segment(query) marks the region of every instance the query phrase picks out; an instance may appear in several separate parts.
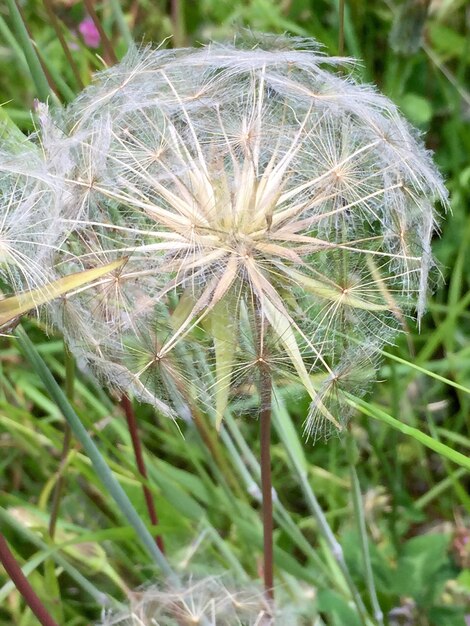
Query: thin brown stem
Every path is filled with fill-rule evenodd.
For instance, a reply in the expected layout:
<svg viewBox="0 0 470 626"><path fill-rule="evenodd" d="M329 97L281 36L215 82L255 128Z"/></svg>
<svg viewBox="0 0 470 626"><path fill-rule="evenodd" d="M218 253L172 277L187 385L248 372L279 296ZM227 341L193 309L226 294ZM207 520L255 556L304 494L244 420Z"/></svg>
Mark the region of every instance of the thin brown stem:
<svg viewBox="0 0 470 626"><path fill-rule="evenodd" d="M57 622L53 619L37 595L32 588L22 571L13 554L10 550L4 537L0 533L0 560L6 572L23 598L42 626L58 626Z"/></svg>
<svg viewBox="0 0 470 626"><path fill-rule="evenodd" d="M260 363L260 431L261 465L262 505L263 527L264 557L264 571L263 569L265 593L268 600L272 602L274 598L273 582L273 516L272 493L271 460L270 448L271 434L272 395L271 382L271 378L268 366L264 363Z"/></svg>
<svg viewBox="0 0 470 626"><path fill-rule="evenodd" d="M131 438L137 467L140 474L145 481L148 481L148 476L146 468L140 439L138 429L137 421L132 404L128 396L124 395L121 400L121 406L122 406L126 417L128 428ZM147 485L143 484L142 486L145 500L150 520L155 527L159 522L155 505L151 491ZM156 535L155 538L156 543L161 552L164 553L164 543L161 535Z"/></svg>
<svg viewBox="0 0 470 626"><path fill-rule="evenodd" d="M266 602L271 606L274 600L273 557L273 515L272 492L271 459L271 426L272 404L272 383L271 374L267 358L266 345L266 329L262 311L262 302L259 301L257 326L256 330L259 373L260 423L260 456L262 499L263 541L263 556L264 562L263 573Z"/></svg>

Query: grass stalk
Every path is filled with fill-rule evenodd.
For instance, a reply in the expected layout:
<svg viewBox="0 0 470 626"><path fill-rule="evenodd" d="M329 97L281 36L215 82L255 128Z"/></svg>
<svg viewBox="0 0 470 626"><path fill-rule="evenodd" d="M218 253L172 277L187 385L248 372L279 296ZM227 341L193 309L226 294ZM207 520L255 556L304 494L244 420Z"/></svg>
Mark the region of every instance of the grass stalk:
<svg viewBox="0 0 470 626"><path fill-rule="evenodd" d="M27 580L9 547L4 536L0 533L0 560L6 572L23 598L42 626L58 626L57 622L53 619Z"/></svg>
<svg viewBox="0 0 470 626"><path fill-rule="evenodd" d="M59 513L63 490L65 482L64 471L67 458L70 450L72 434L69 424L65 421L64 429L63 442L60 459L57 481L53 492L51 510L49 525L49 535L52 541L54 539L57 521ZM75 364L74 359L64 341L65 377L66 396L71 403L74 398Z"/></svg>
<svg viewBox="0 0 470 626"><path fill-rule="evenodd" d="M132 444L137 467L140 474L144 481L148 482L148 475L144 459L142 447L139 434L137 421L131 401L127 395L123 395L121 401L121 405L124 411ZM143 482L142 487L143 491L149 518L153 526L158 526L159 521L153 497L151 492L147 484ZM165 552L163 539L159 533L155 537L156 544L161 552Z"/></svg>
<svg viewBox="0 0 470 626"><path fill-rule="evenodd" d="M120 32L128 48L131 49L135 47L135 43L131 32L122 9L120 0L110 0L110 6Z"/></svg>
<svg viewBox="0 0 470 626"><path fill-rule="evenodd" d="M172 26L173 35L174 47L181 47L185 45L185 32L184 11L183 0L170 0L170 14Z"/></svg>
<svg viewBox="0 0 470 626"><path fill-rule="evenodd" d="M367 626L367 612L361 597L353 581L344 558L343 550L340 544L336 539L332 531L313 491L309 483L305 472L298 472L299 482L305 497L307 505L317 522L319 530L335 560L345 580L357 609L363 625Z"/></svg>
<svg viewBox="0 0 470 626"><path fill-rule="evenodd" d="M355 398L348 393L348 403L365 415L371 417L388 425L402 433L411 437L426 447L470 471L470 458L437 440L418 429L402 422L390 415L374 404L365 401L359 398Z"/></svg>
<svg viewBox="0 0 470 626"><path fill-rule="evenodd" d="M61 453L57 481L55 485L52 500L48 531L52 541L54 539L63 491L65 483L64 470L68 455L70 450L72 435L70 427L66 422L64 428L63 443Z"/></svg>
<svg viewBox="0 0 470 626"><path fill-rule="evenodd" d="M240 499L244 500L244 494L229 465L217 438L211 429L207 426L204 414L181 383L175 377L172 380L188 407L194 424L199 435L207 448L225 480L230 487Z"/></svg>
<svg viewBox="0 0 470 626"><path fill-rule="evenodd" d="M50 371L23 328L18 327L15 332L22 350L41 379L45 387L69 424L74 435L82 445L101 481L120 510L134 529L140 540L147 549L149 554L169 581L177 584L178 579L165 557L159 549L148 529L141 519L121 486L112 473L100 452L72 407Z"/></svg>
<svg viewBox="0 0 470 626"><path fill-rule="evenodd" d="M353 505L356 522L359 533L366 584L375 619L379 626L384 626L384 616L378 600L370 556L366 525L363 507L362 497L359 479L356 469L357 461L357 450L355 441L350 431L347 434L346 444L347 456L352 489Z"/></svg>
<svg viewBox="0 0 470 626"><path fill-rule="evenodd" d="M51 94L51 90L48 79L41 64L39 57L30 37L17 4L15 0L6 0L12 23L23 52L37 92L38 97L45 102Z"/></svg>

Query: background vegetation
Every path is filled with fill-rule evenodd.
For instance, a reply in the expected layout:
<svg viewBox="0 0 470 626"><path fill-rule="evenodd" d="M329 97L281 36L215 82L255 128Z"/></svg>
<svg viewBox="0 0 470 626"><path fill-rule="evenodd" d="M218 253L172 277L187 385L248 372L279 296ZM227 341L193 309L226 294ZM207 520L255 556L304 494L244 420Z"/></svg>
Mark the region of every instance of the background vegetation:
<svg viewBox="0 0 470 626"><path fill-rule="evenodd" d="M390 625L463 626L470 623L470 526L469 465L464 459L470 448L470 263L468 249L470 245L470 7L465 0L408 0L404 2L351 0L345 4L345 53L363 60L356 73L396 101L410 121L426 133L426 140L449 184L452 212L442 223L442 234L433 247L437 258L436 287L420 332L414 327L390 349L371 397L352 423L357 448L355 459L360 482L375 583L379 601ZM83 626L99 619L102 608L124 599L127 591L159 576L129 526L103 488L79 444L75 440L66 459L61 459L64 417L22 354L14 337L0 339L0 526L34 587L60 624ZM159 418L147 406L135 406L146 451L150 487L156 500L166 551L178 570L205 574L230 570L234 576L258 578L262 539L257 500L259 475L256 413L247 399L220 437L213 437L216 457L191 423L174 424ZM347 585L319 531L300 478L305 474L345 552L347 564L369 610L370 605L357 528L352 512L353 492L343 440L335 439L313 445L301 441L301 429L307 404L287 394L276 402L273 448L273 479L277 491L276 570L281 596L305 600L312 623L351 626L362 623L350 601ZM333 0L208 0L192 1L111 0L94 5L118 59L125 54L130 39L175 45L196 44L231 36L237 27L316 37L330 54L338 53L339 9ZM80 1L29 1L19 4L59 101L68 102L112 56L102 39L97 49L79 31L88 9ZM147 514L121 404L78 372L75 378L73 406L144 520ZM34 129L34 99L41 95L29 72L27 55L8 1L0 6L0 119L27 132ZM30 320L25 327L58 382L65 385L66 363L61 337L47 336L40 324ZM37 622L0 570L0 625L34 626ZM50 540L48 527L53 489L61 474L66 479L55 538ZM78 73L63 52L50 12L57 16L57 28L67 41Z"/></svg>

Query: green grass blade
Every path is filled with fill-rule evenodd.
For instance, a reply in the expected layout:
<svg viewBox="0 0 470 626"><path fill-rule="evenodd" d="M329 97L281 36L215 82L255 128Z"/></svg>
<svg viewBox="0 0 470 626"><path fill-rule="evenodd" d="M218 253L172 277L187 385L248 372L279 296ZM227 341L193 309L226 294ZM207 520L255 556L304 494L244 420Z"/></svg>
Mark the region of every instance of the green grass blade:
<svg viewBox="0 0 470 626"><path fill-rule="evenodd" d="M15 0L6 0L10 15L16 35L24 53L31 75L37 91L38 97L45 102L51 94L51 91L46 76L42 68L39 58L33 45Z"/></svg>
<svg viewBox="0 0 470 626"><path fill-rule="evenodd" d="M384 356L393 360L432 378L461 391L465 393L470 394L470 388L453 381L419 365L387 352L383 352Z"/></svg>
<svg viewBox="0 0 470 626"><path fill-rule="evenodd" d="M121 4L120 0L110 0L110 6L120 32L129 50L135 48L135 43L124 14L122 10Z"/></svg>
<svg viewBox="0 0 470 626"><path fill-rule="evenodd" d="M461 453L438 441L416 428L410 426L398 420L381 409L380 408L348 394L348 403L364 414L378 420L388 425L406 435L411 437L420 443L455 463L467 469L470 469L470 459Z"/></svg>

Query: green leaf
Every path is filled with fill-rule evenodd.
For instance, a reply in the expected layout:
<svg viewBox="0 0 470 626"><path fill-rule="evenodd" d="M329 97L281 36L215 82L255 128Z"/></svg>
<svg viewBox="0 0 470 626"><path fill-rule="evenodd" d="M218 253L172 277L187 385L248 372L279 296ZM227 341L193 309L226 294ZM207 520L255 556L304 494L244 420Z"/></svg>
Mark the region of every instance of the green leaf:
<svg viewBox="0 0 470 626"><path fill-rule="evenodd" d="M458 33L455 29L436 22L429 23L428 31L434 50L448 58L460 57L464 54L466 47L466 43L465 36Z"/></svg>
<svg viewBox="0 0 470 626"><path fill-rule="evenodd" d="M459 575L457 578L457 581L460 586L464 587L467 592L470 592L470 569L464 569Z"/></svg>
<svg viewBox="0 0 470 626"><path fill-rule="evenodd" d="M158 482L163 494L164 499L170 503L179 513L187 518L194 520L199 520L205 516L204 509L199 505L195 499L190 496L175 482L159 474Z"/></svg>
<svg viewBox="0 0 470 626"><path fill-rule="evenodd" d="M411 93L406 93L400 100L398 104L407 118L414 124L422 126L427 124L431 121L433 114L433 110L430 101L419 95Z"/></svg>
<svg viewBox="0 0 470 626"><path fill-rule="evenodd" d="M21 145L26 139L26 137L16 125L12 119L7 109L3 103L0 107L0 133L2 141L6 139L11 139L16 141ZM29 118L29 114L26 113L27 118Z"/></svg>
<svg viewBox="0 0 470 626"><path fill-rule="evenodd" d="M449 537L444 534L433 534L420 535L406 542L399 557L398 564L392 585L397 595L414 597L421 606L430 606L436 598L446 578L441 572L449 563L447 552Z"/></svg>
<svg viewBox="0 0 470 626"><path fill-rule="evenodd" d="M468 621L466 621L463 607L445 606L441 606L437 607L432 607L429 611L429 618L433 626L468 626Z"/></svg>

